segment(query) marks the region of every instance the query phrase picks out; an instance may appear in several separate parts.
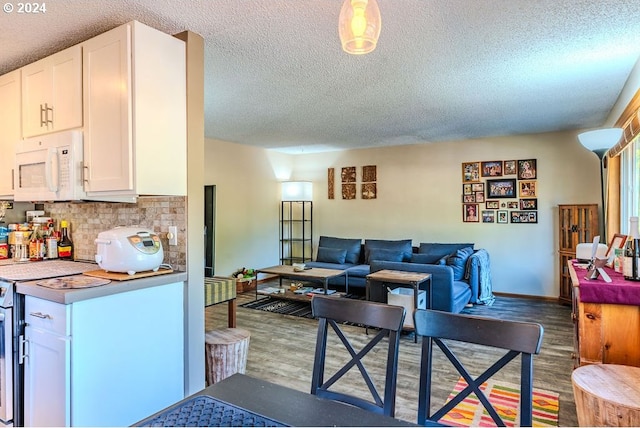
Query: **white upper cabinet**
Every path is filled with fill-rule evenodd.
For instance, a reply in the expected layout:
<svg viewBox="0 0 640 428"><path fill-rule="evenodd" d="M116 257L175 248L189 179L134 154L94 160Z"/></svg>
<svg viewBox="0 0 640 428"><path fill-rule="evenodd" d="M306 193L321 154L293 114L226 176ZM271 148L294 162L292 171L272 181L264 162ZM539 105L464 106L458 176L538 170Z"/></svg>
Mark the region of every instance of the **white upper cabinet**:
<svg viewBox="0 0 640 428"><path fill-rule="evenodd" d="M186 62L184 42L138 22L133 21L88 40L82 44L83 54L84 170L85 188L88 197L98 199L126 200L141 195L186 195Z"/></svg>
<svg viewBox="0 0 640 428"><path fill-rule="evenodd" d="M3 153L0 157L0 199L12 199L14 191L14 182L13 177L15 148L21 136L21 98L20 69L0 76L0 153Z"/></svg>
<svg viewBox="0 0 640 428"><path fill-rule="evenodd" d="M82 56L79 44L21 68L22 76L22 134L24 138L75 128L82 127Z"/></svg>

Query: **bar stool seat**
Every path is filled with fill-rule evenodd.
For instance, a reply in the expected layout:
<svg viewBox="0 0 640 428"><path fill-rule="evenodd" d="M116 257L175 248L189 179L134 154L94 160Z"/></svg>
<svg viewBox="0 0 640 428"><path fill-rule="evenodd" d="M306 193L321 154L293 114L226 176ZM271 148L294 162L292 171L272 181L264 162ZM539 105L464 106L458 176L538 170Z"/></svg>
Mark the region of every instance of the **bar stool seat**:
<svg viewBox="0 0 640 428"><path fill-rule="evenodd" d="M640 426L640 368L629 366L610 364L593 364L579 367L572 372L572 382L579 426Z"/></svg>

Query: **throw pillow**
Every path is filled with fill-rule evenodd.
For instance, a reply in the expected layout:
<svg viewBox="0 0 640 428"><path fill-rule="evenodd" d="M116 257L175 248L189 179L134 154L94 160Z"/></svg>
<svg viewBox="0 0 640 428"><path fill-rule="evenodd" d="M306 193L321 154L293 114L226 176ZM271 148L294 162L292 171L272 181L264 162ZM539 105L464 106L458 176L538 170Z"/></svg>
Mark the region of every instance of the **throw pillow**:
<svg viewBox="0 0 640 428"><path fill-rule="evenodd" d="M378 249L374 248L374 249L369 250L368 255L369 255L369 259L367 264L371 264L372 260L380 261L403 262L403 252L399 251L384 249Z"/></svg>
<svg viewBox="0 0 640 428"><path fill-rule="evenodd" d="M316 261L321 262L341 264L344 264L347 253L347 250L337 248L319 247L317 254Z"/></svg>
<svg viewBox="0 0 640 428"><path fill-rule="evenodd" d="M360 258L361 246L361 239L339 238L334 237L320 236L319 243L319 247L343 249L347 251L347 254L345 258L345 262L354 264L358 262Z"/></svg>
<svg viewBox="0 0 640 428"><path fill-rule="evenodd" d="M412 249L411 239L401 240L386 240L366 239L364 244L365 254L365 263L370 265L370 260L374 260L369 255L370 251L377 249L381 249L399 252L402 254L402 261L411 261Z"/></svg>
<svg viewBox="0 0 640 428"><path fill-rule="evenodd" d="M446 264L452 267L453 271L454 281L458 281L463 279L465 271L467 261L470 255L472 255L474 251L470 246L465 248L459 249L453 254L446 259Z"/></svg>

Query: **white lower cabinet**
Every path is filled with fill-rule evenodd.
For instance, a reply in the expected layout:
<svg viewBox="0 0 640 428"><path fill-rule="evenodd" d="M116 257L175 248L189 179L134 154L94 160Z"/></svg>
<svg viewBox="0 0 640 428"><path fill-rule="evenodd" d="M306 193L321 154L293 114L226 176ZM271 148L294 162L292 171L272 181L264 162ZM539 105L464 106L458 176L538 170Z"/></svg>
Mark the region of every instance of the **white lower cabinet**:
<svg viewBox="0 0 640 428"><path fill-rule="evenodd" d="M184 342L183 283L179 282L80 301L66 305L30 296L25 296L25 340L24 387L25 426L128 426L184 398Z"/></svg>

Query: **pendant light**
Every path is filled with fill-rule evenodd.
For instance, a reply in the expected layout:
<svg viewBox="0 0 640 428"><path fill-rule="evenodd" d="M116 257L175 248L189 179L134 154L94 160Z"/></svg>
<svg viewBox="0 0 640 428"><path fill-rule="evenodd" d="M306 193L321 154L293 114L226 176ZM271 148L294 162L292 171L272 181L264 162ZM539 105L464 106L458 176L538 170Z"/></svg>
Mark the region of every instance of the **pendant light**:
<svg viewBox="0 0 640 428"><path fill-rule="evenodd" d="M339 17L339 34L343 50L348 53L357 55L371 52L375 49L381 29L381 20L379 8L376 0L345 0L342 6Z"/></svg>

